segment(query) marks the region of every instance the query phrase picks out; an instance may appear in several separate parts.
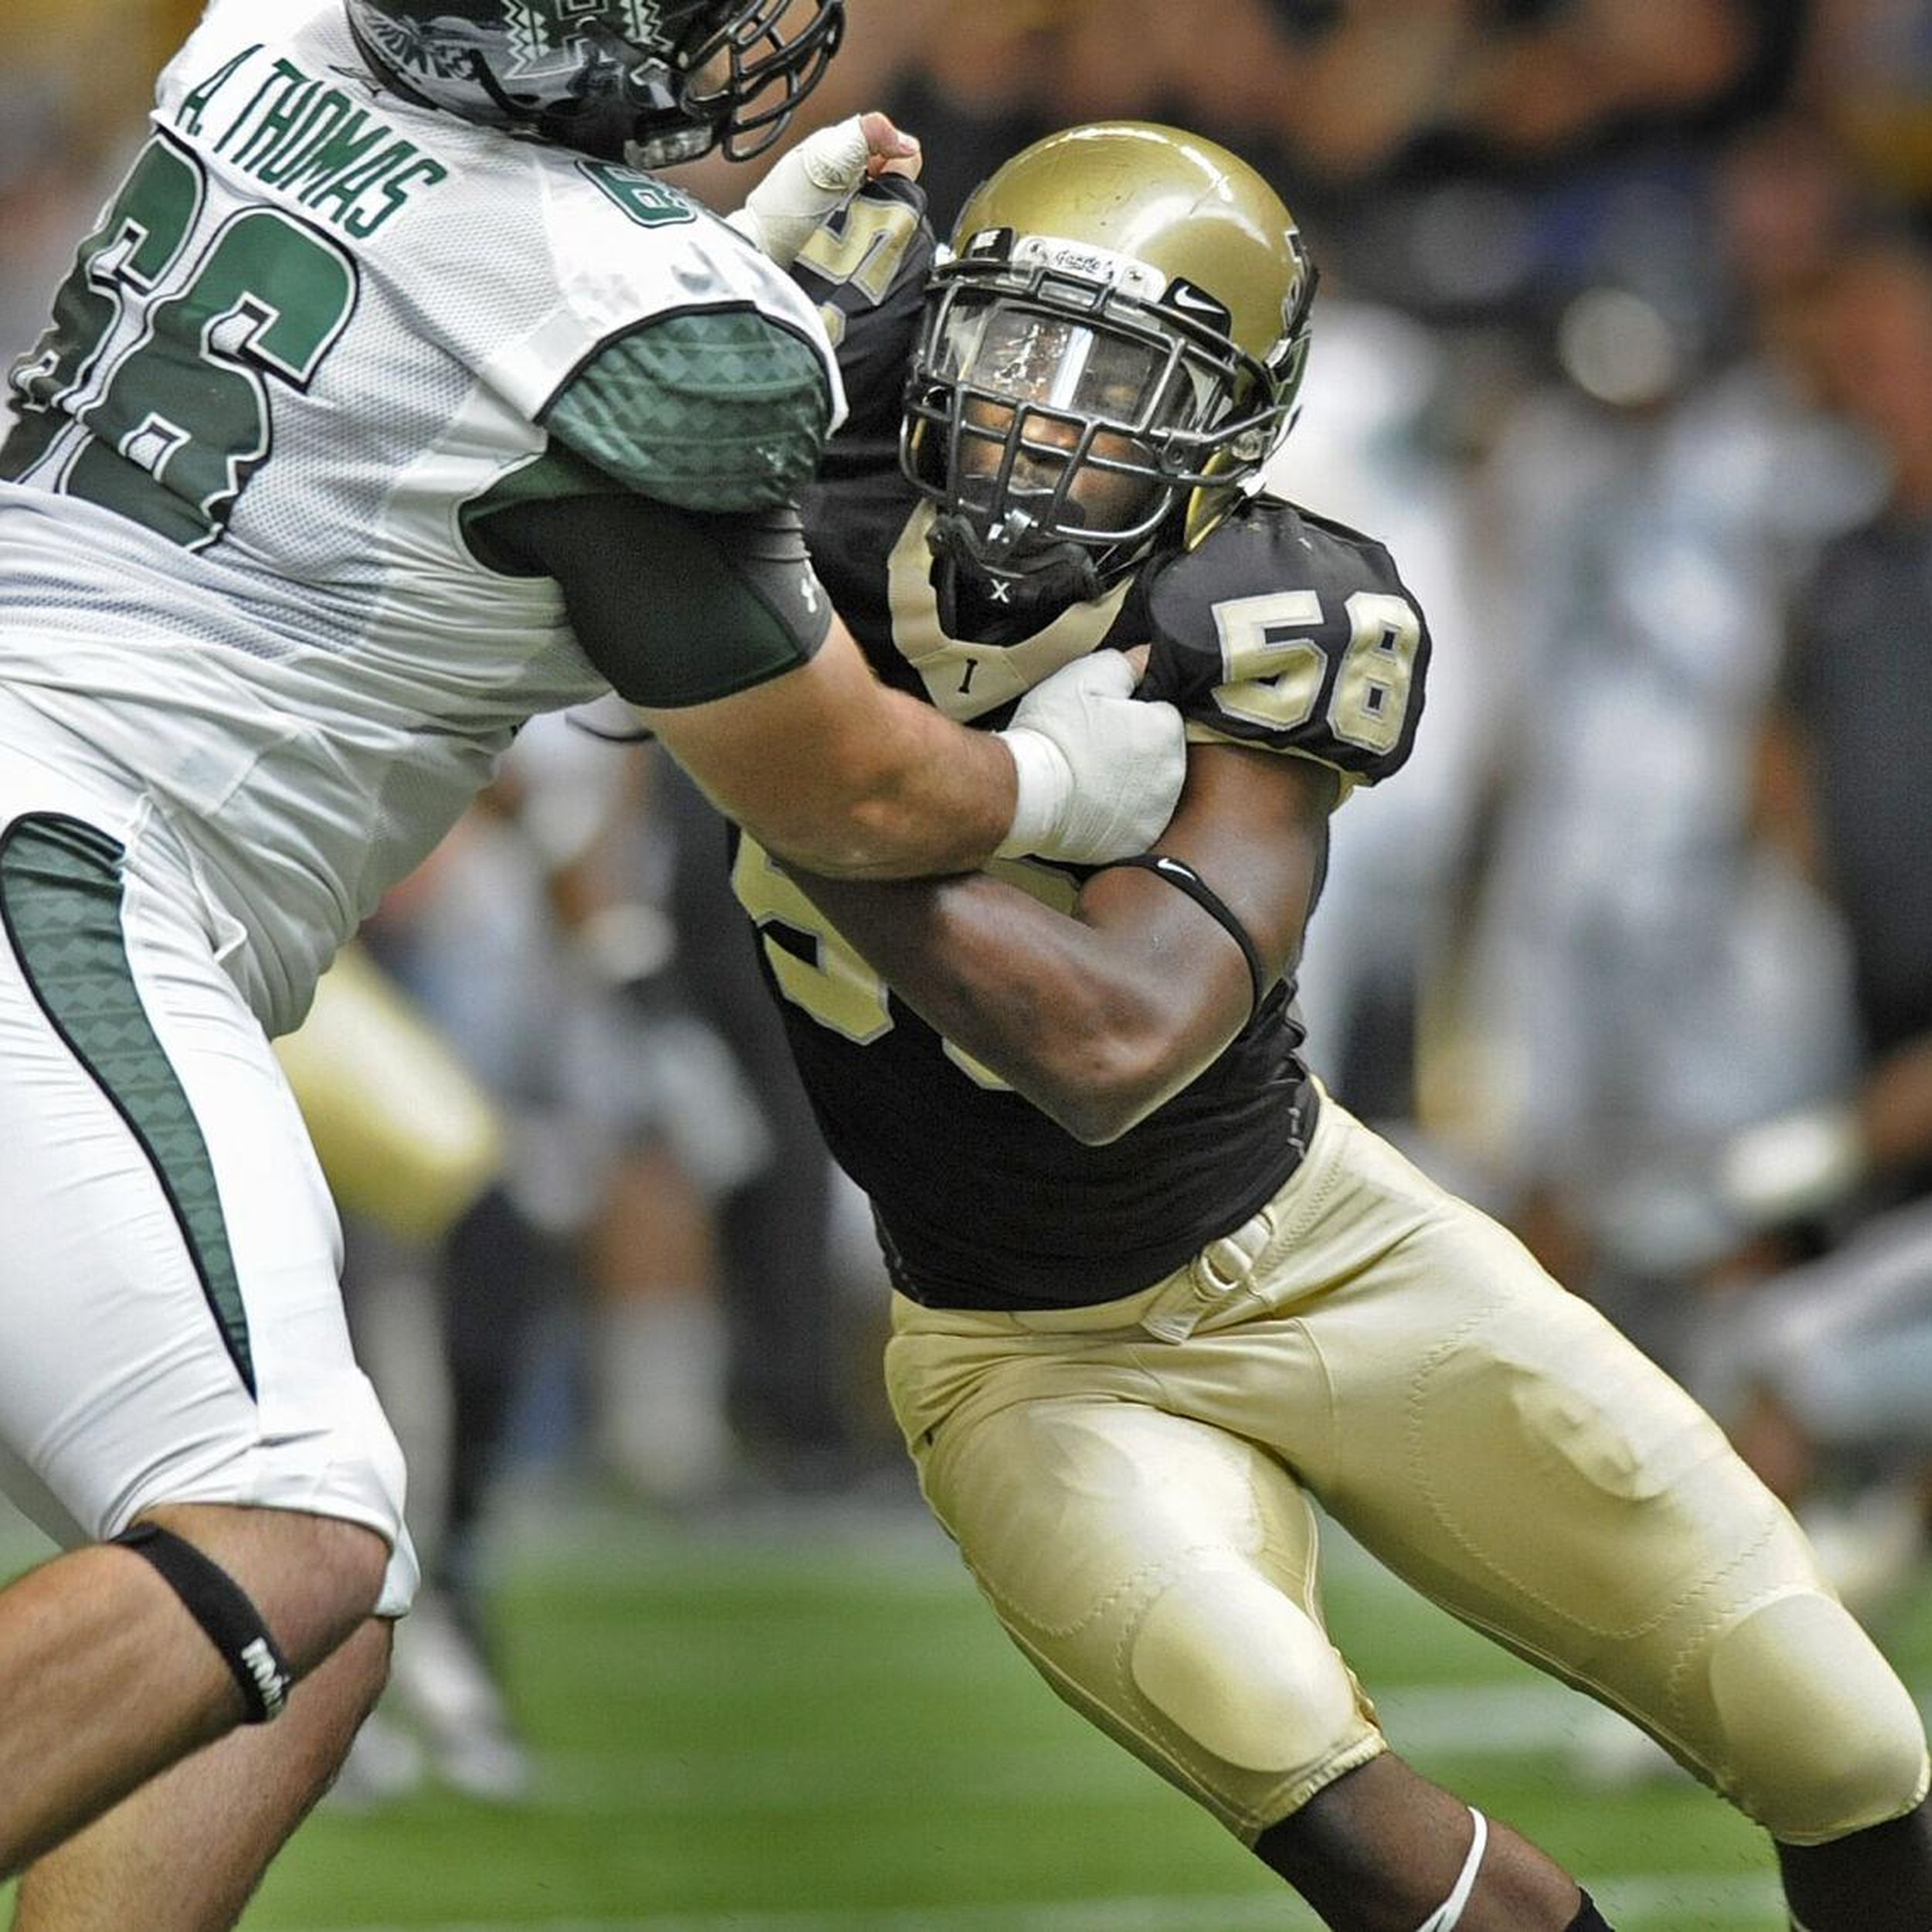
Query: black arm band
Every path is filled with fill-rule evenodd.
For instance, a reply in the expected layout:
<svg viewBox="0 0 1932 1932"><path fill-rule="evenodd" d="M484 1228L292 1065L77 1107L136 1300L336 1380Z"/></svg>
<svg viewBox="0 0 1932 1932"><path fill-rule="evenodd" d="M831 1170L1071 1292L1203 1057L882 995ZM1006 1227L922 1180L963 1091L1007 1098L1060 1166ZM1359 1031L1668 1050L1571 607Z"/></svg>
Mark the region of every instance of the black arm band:
<svg viewBox="0 0 1932 1932"><path fill-rule="evenodd" d="M1189 864L1170 855L1148 853L1128 857L1096 869L1104 870L1131 866L1152 872L1190 897L1223 927L1239 947L1247 966L1251 981L1253 998L1251 1013L1260 1009L1271 982L1256 945L1242 922Z"/></svg>
<svg viewBox="0 0 1932 1932"><path fill-rule="evenodd" d="M249 1723L266 1723L281 1713L293 1682L293 1674L251 1599L226 1570L189 1542L157 1525L142 1522L111 1540L145 1558L168 1583L223 1659L244 1698Z"/></svg>

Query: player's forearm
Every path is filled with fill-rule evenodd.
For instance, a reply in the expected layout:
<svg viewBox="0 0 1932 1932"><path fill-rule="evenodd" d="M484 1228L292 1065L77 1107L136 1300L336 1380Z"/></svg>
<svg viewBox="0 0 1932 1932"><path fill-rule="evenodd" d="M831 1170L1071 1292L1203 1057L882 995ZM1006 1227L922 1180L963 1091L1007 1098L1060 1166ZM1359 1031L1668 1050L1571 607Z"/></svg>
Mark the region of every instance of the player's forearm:
<svg viewBox="0 0 1932 1932"><path fill-rule="evenodd" d="M646 722L722 811L787 864L831 876L899 879L971 870L993 853L1012 827L1019 791L1019 767L1003 743L968 729L876 679L842 628L836 625L821 649L798 668L709 704L643 712Z"/></svg>
<svg viewBox="0 0 1932 1932"><path fill-rule="evenodd" d="M1029 854L1082 863L1104 863L1143 852L1168 822L1187 770L1185 736L1179 714L1168 704L1140 702L1133 694L1141 670L1134 655L1104 650L1068 664L1028 692L992 744L874 682L866 705L844 708L845 746L875 761L866 800L867 838L861 851L817 869L836 877L923 876L964 867L990 854L977 849L988 823L984 808L995 798L1008 817L995 849L1001 855ZM946 846L950 865L926 848L963 818L965 832ZM918 849L921 862L906 862L908 848ZM997 747L996 767L985 754Z"/></svg>
<svg viewBox="0 0 1932 1932"><path fill-rule="evenodd" d="M1005 835L1014 813L1017 782L1015 761L998 741L954 723L913 699L879 684L843 634L837 634L810 664L713 704L641 712L645 720L717 806L775 855L791 865L833 876L910 877L970 869L989 856Z"/></svg>
<svg viewBox="0 0 1932 1932"><path fill-rule="evenodd" d="M1118 1138L1192 1080L1226 1045L1242 1015L1219 1002L1189 1002L1134 949L995 877L978 875L937 881L874 883L798 876L796 881L849 943L929 1024L1081 1141L1097 1145Z"/></svg>
<svg viewBox="0 0 1932 1932"><path fill-rule="evenodd" d="M1074 661L1029 692L1002 733L971 731L876 678L847 634L836 625L821 649L798 668L718 701L642 713L647 722L718 806L783 861L828 876L886 879L970 871L999 850L1097 863L1145 850L1168 821L1186 769L1183 726L1173 707L1134 698L1134 669L1123 654L1105 651Z"/></svg>
<svg viewBox="0 0 1932 1932"><path fill-rule="evenodd" d="M995 852L1012 820L1017 788L1014 761L997 740L951 724L927 707L906 699L886 740L865 747L862 755L819 770L814 780L768 809L767 825L747 825L767 849L788 862L835 879L893 880L971 871Z"/></svg>
<svg viewBox="0 0 1932 1932"><path fill-rule="evenodd" d="M1223 1052L1249 1019L1257 996L1249 962L1235 936L1189 894L1139 866L1096 870L1066 912L1002 878L987 875L885 886L800 877L796 883L893 989L953 1044L986 1066L1075 1137L1093 1145L1117 1138L1189 1084ZM1270 981L1297 957L1322 866L1338 782L1324 767L1229 747L1200 747L1190 761L1187 796L1162 844L1213 883L1227 916L1238 920Z"/></svg>

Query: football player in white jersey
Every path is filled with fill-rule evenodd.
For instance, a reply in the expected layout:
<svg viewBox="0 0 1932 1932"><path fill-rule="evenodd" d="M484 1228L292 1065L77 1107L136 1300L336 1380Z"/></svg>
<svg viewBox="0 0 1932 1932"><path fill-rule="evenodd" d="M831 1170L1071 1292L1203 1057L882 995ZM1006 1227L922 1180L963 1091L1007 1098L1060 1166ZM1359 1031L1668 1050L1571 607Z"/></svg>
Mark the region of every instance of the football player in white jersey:
<svg viewBox="0 0 1932 1932"><path fill-rule="evenodd" d="M789 505L843 406L836 369L814 309L762 252L907 145L879 116L778 168L734 227L648 172L718 147L743 157L775 138L836 46L842 0L217 0L160 81L150 134L55 298L51 327L12 372L0 484L0 1437L9 1490L69 1549L0 1594L0 1875L26 1869L17 1923L34 1932L230 1925L278 1843L325 1784L382 1679L392 1618L413 1587L396 1445L345 1338L334 1213L269 1039L301 1019L320 971L391 883L434 845L529 716L616 688L716 799L779 852L841 873L907 874L975 864L999 849L1101 858L1141 849L1167 819L1185 763L1177 713L1131 699L1124 658L1063 684L995 743L880 685L828 610Z"/></svg>
<svg viewBox="0 0 1932 1932"><path fill-rule="evenodd" d="M957 717L996 725L1032 682L1094 647L1151 638L1150 682L1181 706L1193 745L1182 804L1153 853L1108 867L1013 860L943 882L816 881L739 842L733 877L832 1151L871 1196L895 1287L886 1381L926 1495L1009 1634L1061 1696L1207 1808L1342 1932L1604 1932L1605 1918L1553 1859L1413 1771L1396 1753L1322 1617L1314 1499L1396 1572L1476 1628L1629 1716L1771 1835L1793 1917L1808 1932L1928 1932L1932 1913L1926 1741L1911 1696L1823 1580L1798 1529L1687 1396L1494 1223L1435 1185L1322 1092L1302 1061L1293 972L1327 862L1328 818L1352 785L1393 777L1415 733L1430 645L1423 616L1383 546L1260 488L1301 381L1313 276L1287 210L1237 157L1189 134L1133 122L1075 128L1022 152L970 198L937 267L910 185L871 186L798 257L801 281L838 311L855 434L835 437L804 515L821 577L879 672ZM879 296L878 267L895 253L905 272Z"/></svg>

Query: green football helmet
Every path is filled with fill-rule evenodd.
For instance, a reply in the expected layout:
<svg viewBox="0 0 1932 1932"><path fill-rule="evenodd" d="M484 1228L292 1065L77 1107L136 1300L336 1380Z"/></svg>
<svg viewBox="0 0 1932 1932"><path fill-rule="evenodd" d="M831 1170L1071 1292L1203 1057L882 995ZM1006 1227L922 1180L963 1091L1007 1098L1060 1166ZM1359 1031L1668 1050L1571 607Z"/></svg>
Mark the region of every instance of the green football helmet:
<svg viewBox="0 0 1932 1932"><path fill-rule="evenodd" d="M348 21L362 58L378 77L405 95L474 122L648 170L690 160L718 148L737 161L761 153L782 134L792 113L819 80L842 35L844 0L345 0Z"/></svg>
<svg viewBox="0 0 1932 1932"><path fill-rule="evenodd" d="M990 583L1000 601L1053 584L1055 601L1097 594L1138 563L1190 498L1198 524L1253 482L1287 433L1306 359L1315 270L1293 216L1256 170L1211 141L1165 127L1124 121L1081 125L1022 150L972 193L931 281L908 386L900 458L909 478L936 505L932 546L942 562Z"/></svg>

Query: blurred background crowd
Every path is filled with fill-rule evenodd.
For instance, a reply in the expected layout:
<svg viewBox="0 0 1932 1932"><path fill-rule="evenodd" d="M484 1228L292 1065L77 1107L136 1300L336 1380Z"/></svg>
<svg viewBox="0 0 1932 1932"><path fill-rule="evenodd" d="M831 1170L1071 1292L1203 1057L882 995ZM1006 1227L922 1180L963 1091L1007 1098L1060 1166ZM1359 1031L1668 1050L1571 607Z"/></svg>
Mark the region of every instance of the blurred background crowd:
<svg viewBox="0 0 1932 1932"><path fill-rule="evenodd" d="M1323 274L1303 412L1274 478L1282 492L1386 540L1431 620L1436 655L1418 753L1396 783L1349 803L1303 976L1313 1065L1343 1099L1495 1213L1692 1386L1815 1530L1849 1593L1872 1607L1921 1558L1932 1483L1932 0L850 0L849 39L804 123L883 105L926 143L925 182L942 232L975 182L1026 140L1079 120L1128 115L1185 125L1253 160L1295 209ZM442 1614L480 1641L487 1503L499 1466L546 1460L685 1513L895 1496L905 1484L874 1386L884 1298L862 1208L827 1169L723 879L723 828L666 764L579 725L533 726L460 834L373 923L367 947L449 1045L501 1118L501 1154L467 1212L432 1237L352 1219L352 1287L377 1376L417 1458ZM49 291L137 133L152 73L199 12L192 0L9 0L9 57L0 78L0 352L32 344ZM509 1795L519 1774L512 1736L473 1722L451 1774ZM753 177L702 164L687 185L728 206ZM458 1672L441 1687L473 1719L488 1699Z"/></svg>

